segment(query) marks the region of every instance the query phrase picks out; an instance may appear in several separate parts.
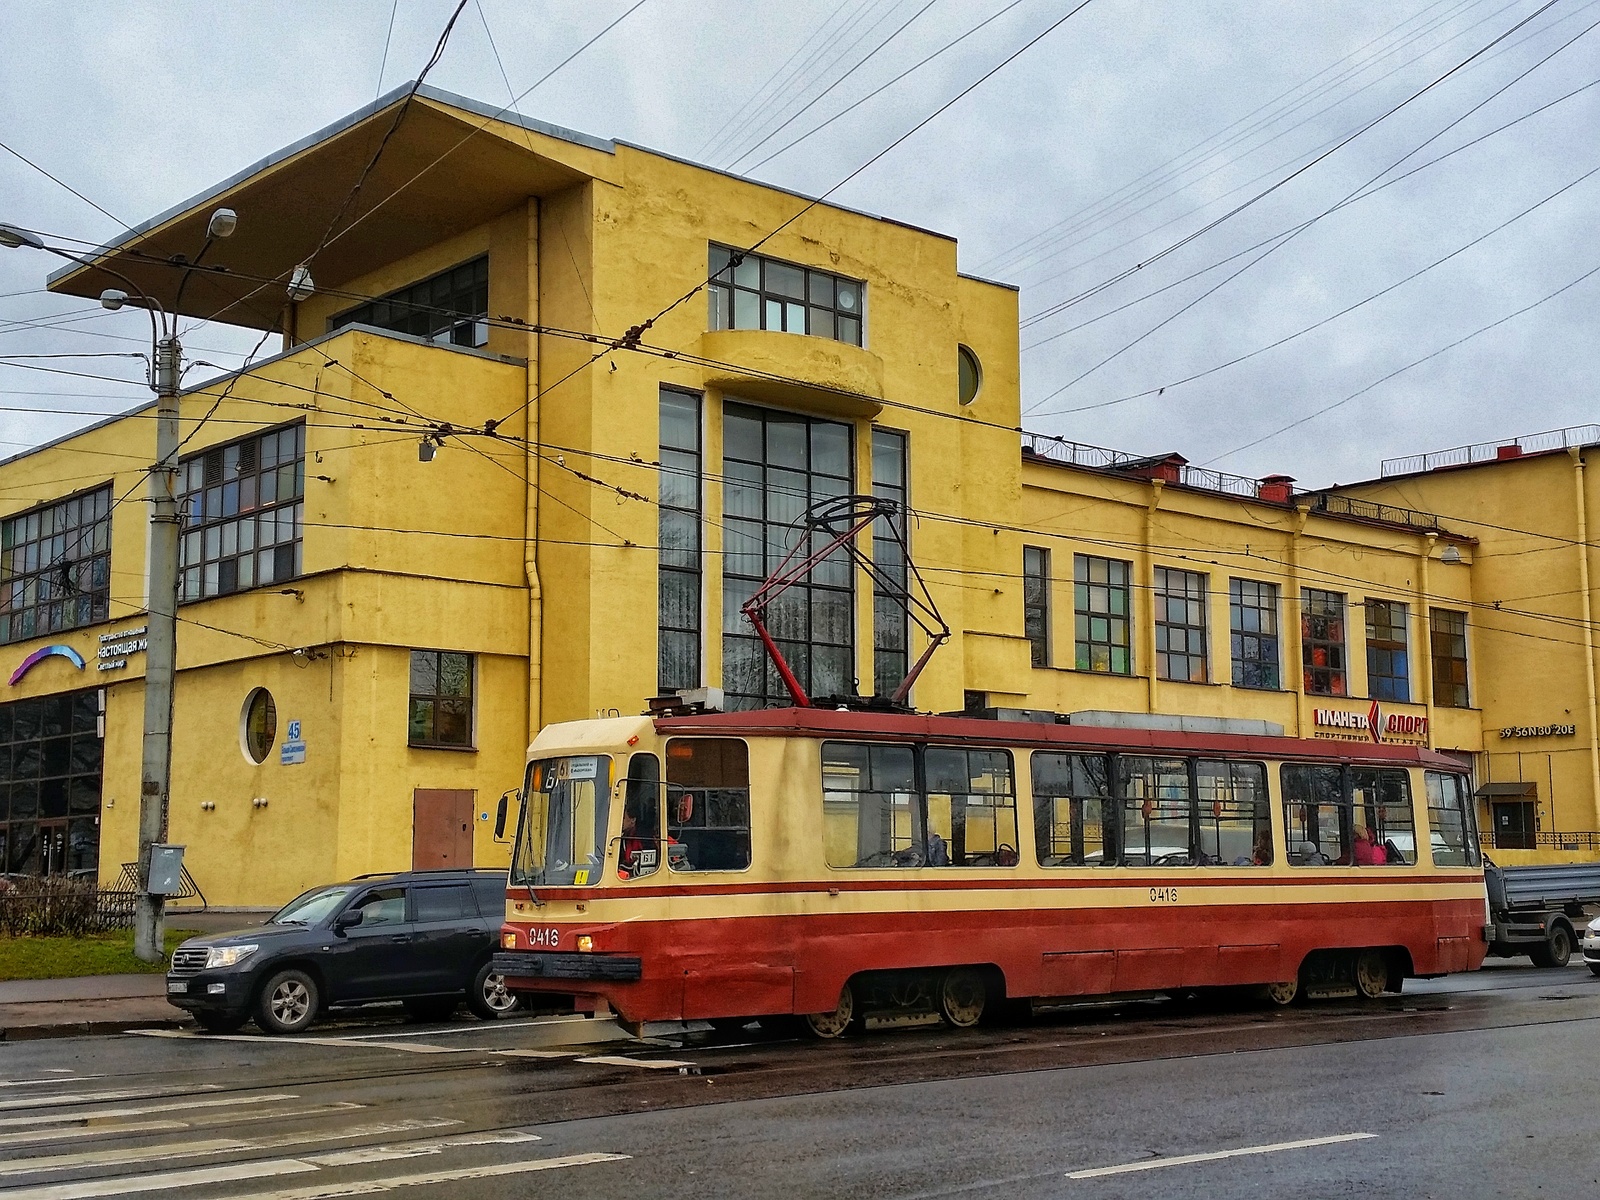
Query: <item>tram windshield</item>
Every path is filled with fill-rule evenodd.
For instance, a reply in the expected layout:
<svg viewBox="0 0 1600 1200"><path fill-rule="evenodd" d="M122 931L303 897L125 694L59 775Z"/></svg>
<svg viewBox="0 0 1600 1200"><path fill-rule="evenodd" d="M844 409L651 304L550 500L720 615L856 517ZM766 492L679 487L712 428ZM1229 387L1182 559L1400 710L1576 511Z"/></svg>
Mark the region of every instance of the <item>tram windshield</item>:
<svg viewBox="0 0 1600 1200"><path fill-rule="evenodd" d="M524 800L509 879L511 886L591 886L601 881L610 798L611 758L605 755L584 755L537 760L529 765L524 790Z"/></svg>

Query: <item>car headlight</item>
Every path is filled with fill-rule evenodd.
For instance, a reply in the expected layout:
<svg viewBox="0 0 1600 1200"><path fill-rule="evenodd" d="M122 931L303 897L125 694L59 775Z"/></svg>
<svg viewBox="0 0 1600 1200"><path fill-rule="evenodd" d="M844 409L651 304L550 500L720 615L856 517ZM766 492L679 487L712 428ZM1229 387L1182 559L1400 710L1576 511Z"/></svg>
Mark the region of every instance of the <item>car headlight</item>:
<svg viewBox="0 0 1600 1200"><path fill-rule="evenodd" d="M205 965L205 969L214 969L232 967L243 961L258 950L258 944L213 947L209 948Z"/></svg>

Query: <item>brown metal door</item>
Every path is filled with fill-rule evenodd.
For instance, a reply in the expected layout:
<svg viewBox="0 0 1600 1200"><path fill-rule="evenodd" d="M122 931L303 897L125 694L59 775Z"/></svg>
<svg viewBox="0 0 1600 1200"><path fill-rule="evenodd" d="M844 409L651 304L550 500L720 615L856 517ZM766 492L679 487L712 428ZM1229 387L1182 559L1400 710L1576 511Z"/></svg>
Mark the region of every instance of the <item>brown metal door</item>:
<svg viewBox="0 0 1600 1200"><path fill-rule="evenodd" d="M413 869L467 868L473 866L473 847L472 826L475 804L475 792L471 790L415 789L414 794Z"/></svg>

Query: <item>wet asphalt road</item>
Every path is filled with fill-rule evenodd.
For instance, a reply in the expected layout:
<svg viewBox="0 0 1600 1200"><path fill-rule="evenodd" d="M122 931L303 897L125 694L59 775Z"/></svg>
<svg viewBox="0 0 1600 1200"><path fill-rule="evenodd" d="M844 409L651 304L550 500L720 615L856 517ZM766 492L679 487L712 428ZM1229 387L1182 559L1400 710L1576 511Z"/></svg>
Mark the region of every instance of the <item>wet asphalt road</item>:
<svg viewBox="0 0 1600 1200"><path fill-rule="evenodd" d="M299 1200L386 1193L412 1197L820 1196L1129 1197L1592 1197L1600 1195L1600 985L1582 966L1544 972L1511 960L1471 976L1408 984L1406 994L1371 1003L1330 1002L1277 1012L1236 1004L1149 1003L1051 1014L1023 1027L956 1032L934 1026L892 1028L825 1045L659 1028L647 1045L620 1039L612 1027L578 1019L413 1025L385 1015L318 1028L302 1039L136 1035L0 1044L0 1200L57 1200L164 1193L172 1200L214 1196Z"/></svg>

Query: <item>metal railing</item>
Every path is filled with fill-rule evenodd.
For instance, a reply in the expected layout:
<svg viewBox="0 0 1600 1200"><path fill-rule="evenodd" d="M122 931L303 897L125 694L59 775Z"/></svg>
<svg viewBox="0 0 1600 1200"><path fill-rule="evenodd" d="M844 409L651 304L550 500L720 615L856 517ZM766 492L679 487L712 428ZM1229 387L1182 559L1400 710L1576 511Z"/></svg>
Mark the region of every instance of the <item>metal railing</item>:
<svg viewBox="0 0 1600 1200"><path fill-rule="evenodd" d="M1579 850L1600 850L1600 831L1538 831L1533 834L1533 844L1528 844L1526 834L1515 845L1510 842L1496 842L1495 832L1491 830L1480 831L1479 840L1483 847L1494 849L1530 849L1549 848Z"/></svg>
<svg viewBox="0 0 1600 1200"><path fill-rule="evenodd" d="M1393 506L1334 493L1317 493L1309 498L1312 511L1332 515L1350 517L1425 531L1438 531L1442 528L1437 514Z"/></svg>
<svg viewBox="0 0 1600 1200"><path fill-rule="evenodd" d="M133 894L96 887L91 879L11 877L0 881L0 933L16 936L41 935L78 936L127 928L133 924L136 898Z"/></svg>
<svg viewBox="0 0 1600 1200"><path fill-rule="evenodd" d="M1101 470L1120 471L1162 465L1160 458L1129 453L1040 434L1024 433L1024 448L1036 456L1075 466ZM1184 464L1173 464L1180 485L1223 494L1255 499L1260 497L1262 485L1260 480Z"/></svg>
<svg viewBox="0 0 1600 1200"><path fill-rule="evenodd" d="M1428 453L1384 460L1380 464L1381 477L1387 477L1429 471L1444 467L1516 458L1528 454L1600 443L1600 425L1587 424L1520 436L1512 439L1466 445Z"/></svg>

